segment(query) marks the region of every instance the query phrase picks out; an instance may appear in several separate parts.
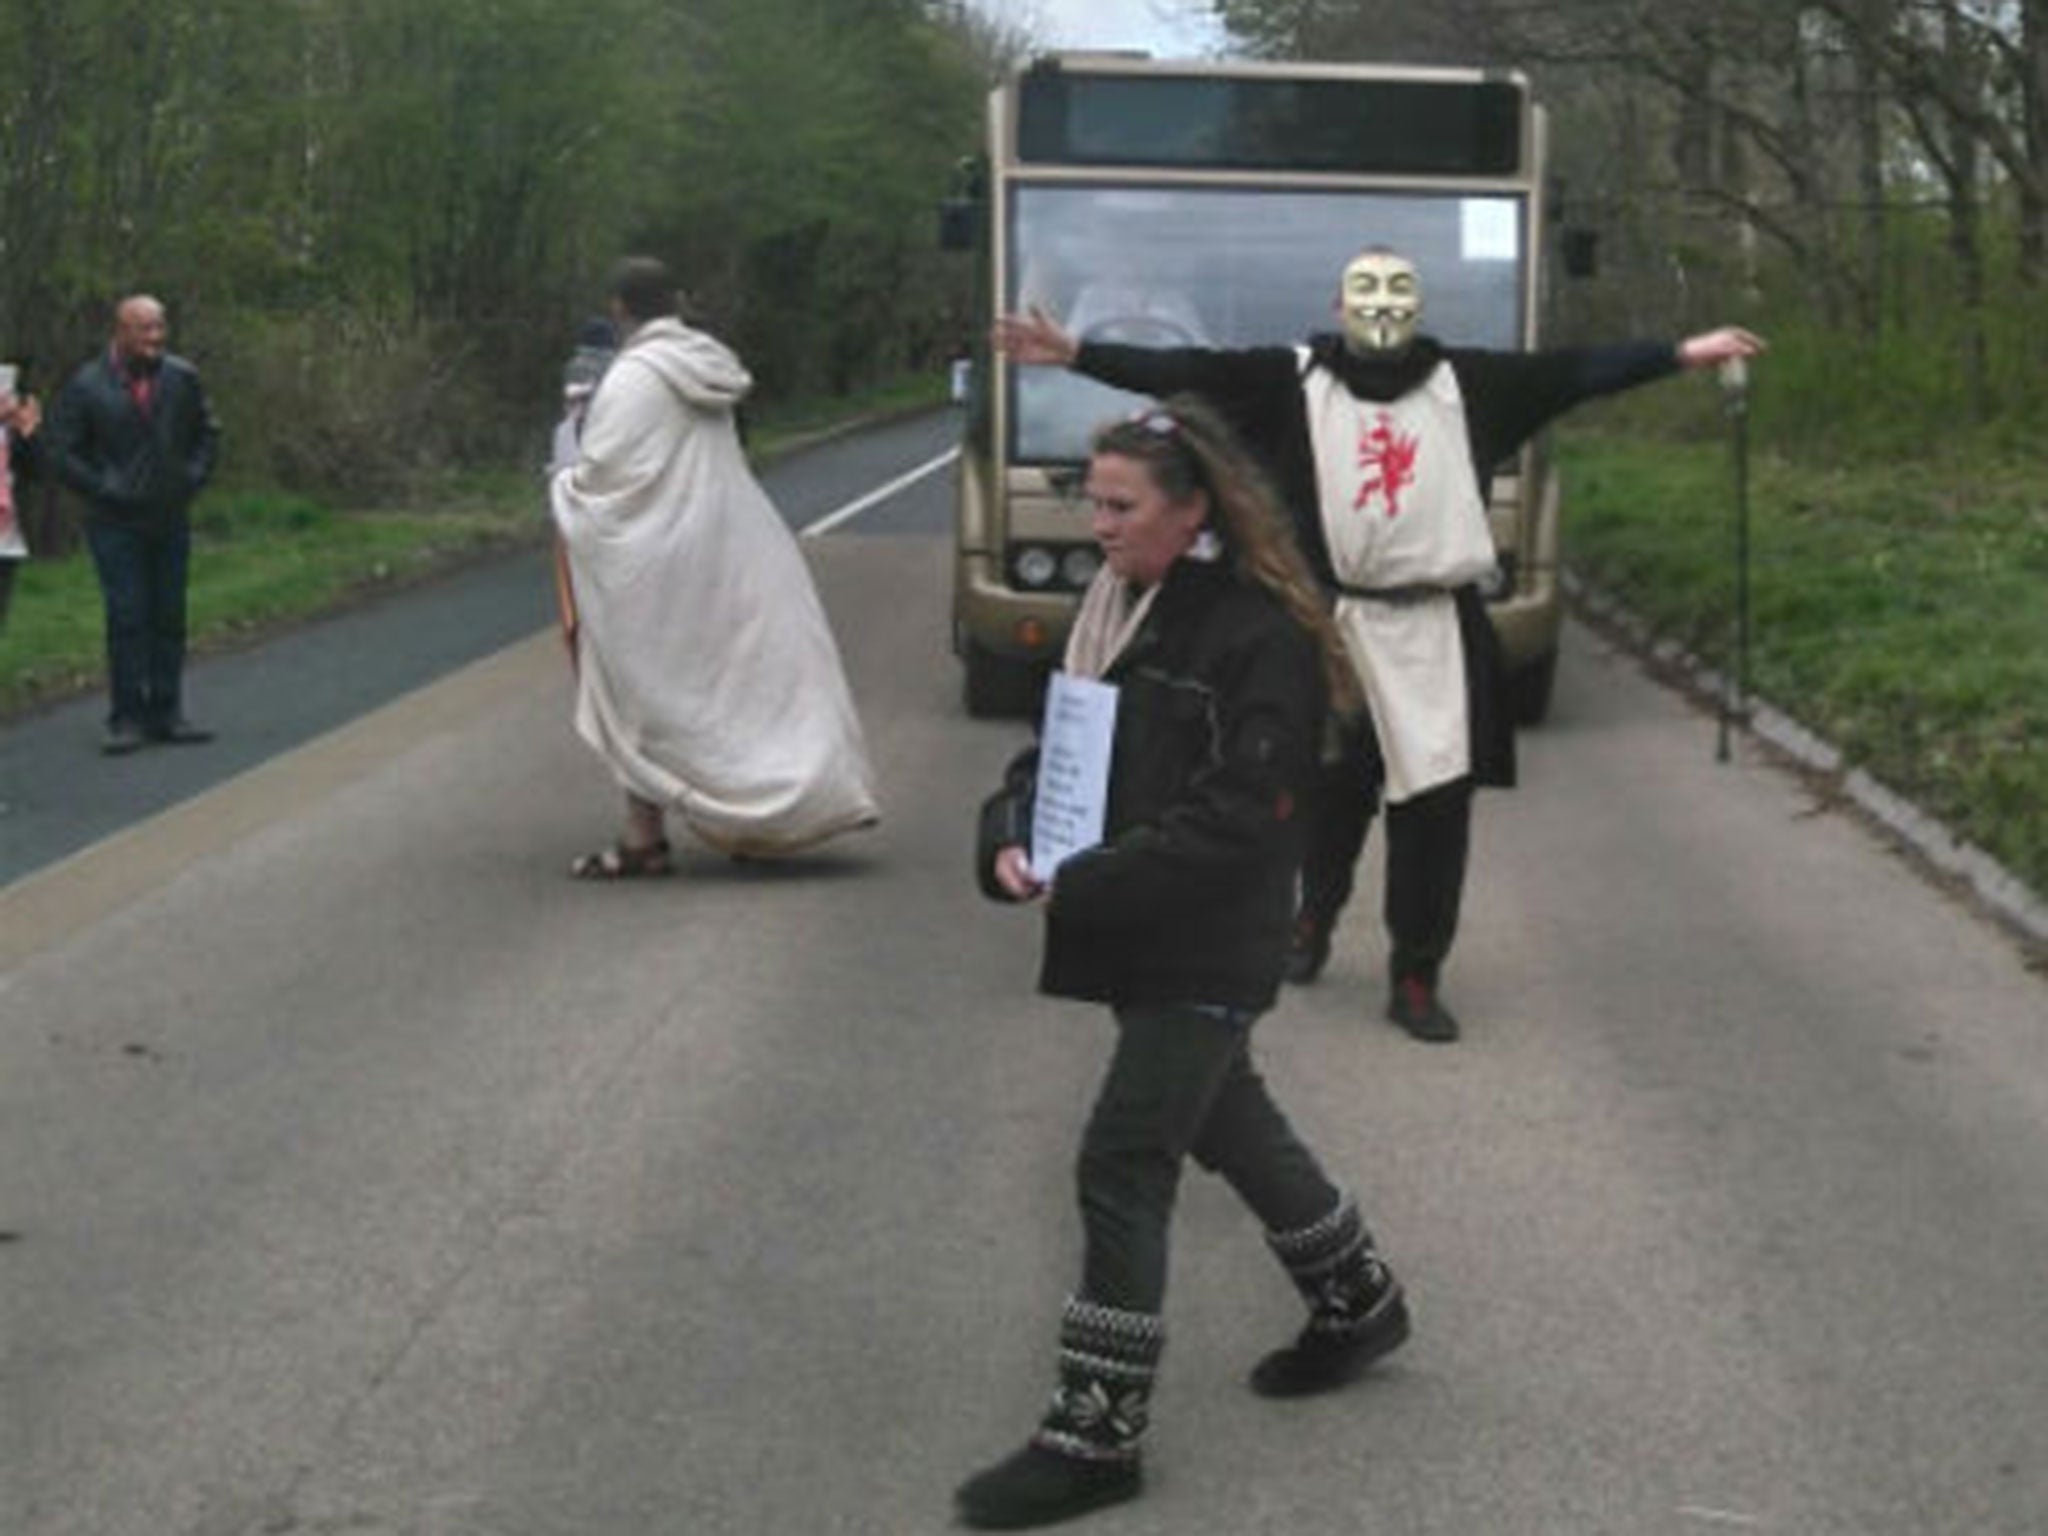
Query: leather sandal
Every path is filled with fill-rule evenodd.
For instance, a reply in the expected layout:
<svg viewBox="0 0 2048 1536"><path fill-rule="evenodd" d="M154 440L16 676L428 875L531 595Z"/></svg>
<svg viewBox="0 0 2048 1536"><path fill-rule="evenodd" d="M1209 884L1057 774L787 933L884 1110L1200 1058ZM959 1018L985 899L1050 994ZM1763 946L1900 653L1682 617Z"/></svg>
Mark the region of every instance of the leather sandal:
<svg viewBox="0 0 2048 1536"><path fill-rule="evenodd" d="M664 877L673 873L670 844L665 840L642 847L634 847L619 841L599 851L580 856L571 864L570 877L580 880L607 881Z"/></svg>

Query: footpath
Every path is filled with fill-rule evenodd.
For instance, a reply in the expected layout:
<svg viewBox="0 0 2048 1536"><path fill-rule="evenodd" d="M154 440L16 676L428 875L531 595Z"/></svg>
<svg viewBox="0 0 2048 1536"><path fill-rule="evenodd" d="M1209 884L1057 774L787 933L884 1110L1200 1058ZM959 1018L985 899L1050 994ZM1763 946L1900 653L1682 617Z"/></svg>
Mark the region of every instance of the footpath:
<svg viewBox="0 0 2048 1536"><path fill-rule="evenodd" d="M152 747L128 756L106 757L97 750L106 703L98 690L0 725L0 881L2 886L302 744L412 689L502 648L554 622L546 551L536 547L490 557L451 575L408 587L240 650L196 657L187 672L188 711L220 734L205 745Z"/></svg>

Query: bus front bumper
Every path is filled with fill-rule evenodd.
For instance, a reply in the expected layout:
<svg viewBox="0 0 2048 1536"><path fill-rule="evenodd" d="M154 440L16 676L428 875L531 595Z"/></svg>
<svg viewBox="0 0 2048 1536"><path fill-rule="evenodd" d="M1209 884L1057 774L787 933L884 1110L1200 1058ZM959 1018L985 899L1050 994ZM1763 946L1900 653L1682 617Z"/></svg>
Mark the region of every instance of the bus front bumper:
<svg viewBox="0 0 2048 1536"><path fill-rule="evenodd" d="M1024 593L1002 581L997 561L988 556L969 554L961 558L956 585L954 610L956 650L971 645L991 654L1017 660L1036 661L1056 657L1063 644L1078 602L1077 594L1064 592Z"/></svg>

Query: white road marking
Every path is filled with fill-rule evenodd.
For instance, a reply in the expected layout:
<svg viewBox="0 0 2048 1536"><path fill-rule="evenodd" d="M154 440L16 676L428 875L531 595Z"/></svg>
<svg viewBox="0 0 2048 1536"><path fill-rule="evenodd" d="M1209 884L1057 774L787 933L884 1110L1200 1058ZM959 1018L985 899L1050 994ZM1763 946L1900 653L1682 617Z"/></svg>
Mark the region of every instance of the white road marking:
<svg viewBox="0 0 2048 1536"><path fill-rule="evenodd" d="M1675 1511L1679 1516L1702 1521L1744 1527L1762 1527L1762 1519L1742 1513L1695 1506L1682 1506Z"/></svg>
<svg viewBox="0 0 2048 1536"><path fill-rule="evenodd" d="M817 537L833 530L911 485L950 464L960 456L961 449L957 445L929 461L806 525L797 531L800 538Z"/></svg>

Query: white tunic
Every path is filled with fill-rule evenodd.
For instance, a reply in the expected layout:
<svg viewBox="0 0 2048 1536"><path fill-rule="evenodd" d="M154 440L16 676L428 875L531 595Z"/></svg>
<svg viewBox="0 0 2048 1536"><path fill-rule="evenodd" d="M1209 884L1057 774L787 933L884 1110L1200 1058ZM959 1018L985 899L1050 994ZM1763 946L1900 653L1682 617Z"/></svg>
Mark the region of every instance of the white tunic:
<svg viewBox="0 0 2048 1536"><path fill-rule="evenodd" d="M1399 601L1340 595L1335 618L1359 674L1386 765L1385 799L1396 804L1472 771L1464 654L1452 589L1483 577L1495 570L1494 546L1471 460L1462 398L1452 366L1442 362L1423 383L1393 401L1360 400L1326 369L1306 364L1303 385L1317 478L1322 526L1335 573L1345 587L1437 589Z"/></svg>
<svg viewBox="0 0 2048 1536"><path fill-rule="evenodd" d="M877 819L869 761L834 639L797 542L747 467L731 413L752 382L737 358L719 342L674 320L657 320L636 331L589 403L576 462L551 480L551 509L568 551L578 618L576 727L630 792L678 811L703 840L728 852L788 852Z"/></svg>

